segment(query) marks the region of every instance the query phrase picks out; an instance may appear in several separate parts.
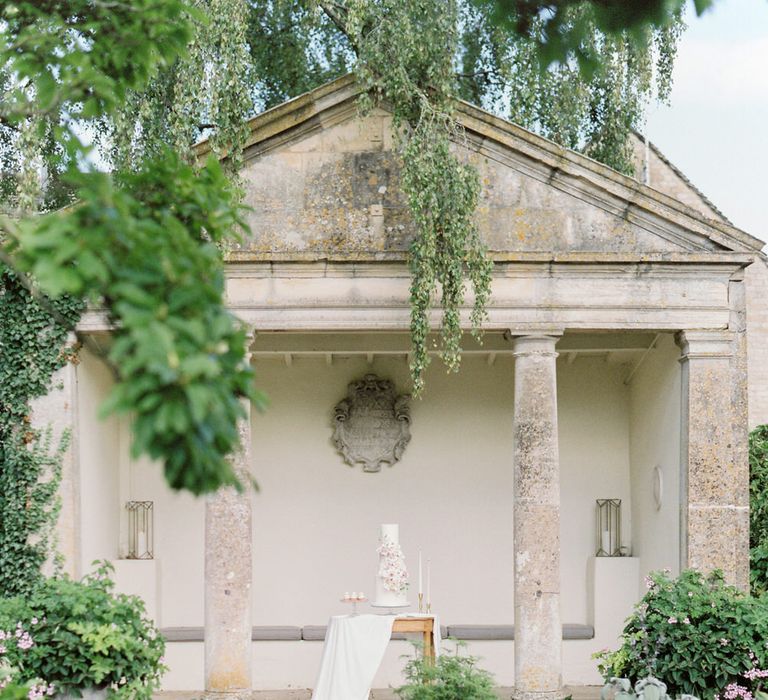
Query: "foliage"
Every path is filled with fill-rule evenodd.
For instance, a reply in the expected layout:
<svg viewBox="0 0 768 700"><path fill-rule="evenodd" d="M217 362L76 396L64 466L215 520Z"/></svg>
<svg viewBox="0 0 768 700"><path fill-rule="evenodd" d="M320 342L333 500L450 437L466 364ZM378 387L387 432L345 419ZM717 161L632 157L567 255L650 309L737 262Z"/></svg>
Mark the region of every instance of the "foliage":
<svg viewBox="0 0 768 700"><path fill-rule="evenodd" d="M762 671L768 664L768 607L763 600L751 597L724 583L722 573L716 572L706 576L694 570L686 570L675 580L665 573L653 573L646 580L648 590L623 629L620 649L613 652L606 651L596 656L600 659L599 669L605 678L620 677L635 681L650 676L662 679L667 685L670 695L689 694L709 699L732 683L746 684L752 691L758 687Z"/></svg>
<svg viewBox="0 0 768 700"><path fill-rule="evenodd" d="M65 163L71 163L82 147L77 128L78 123L112 112L123 102L127 90L142 86L158 65L171 59L184 49L191 36L186 3L182 0L136 0L129 3L86 0L17 0L3 5L2 13L3 31L0 35L0 82L4 88L0 108L0 145L4 146L6 164L14 165L13 150L21 156L15 159L19 172L15 177L12 171L3 173L8 194L9 182L24 178L25 163L28 177L42 151L49 174ZM22 186L20 193L23 202L28 190Z"/></svg>
<svg viewBox="0 0 768 700"><path fill-rule="evenodd" d="M134 168L144 160L159 157L169 145L187 160L194 160L193 146L203 133L209 136L213 152L222 157L227 156L227 168L233 176L241 164L242 147L249 133L245 119L253 112L253 88L254 76L246 38L250 22L249 5L245 0L187 0L194 11L194 37L183 54L154 76L142 90L129 90L124 104L114 120L101 122L101 135L113 146L108 152L116 168L127 169Z"/></svg>
<svg viewBox="0 0 768 700"><path fill-rule="evenodd" d="M224 271L217 245L240 224L231 185L214 157L197 172L170 152L134 173L123 174L115 180L104 173L73 174L81 205L24 222L19 228L16 260L51 295L71 294L101 300L114 326L114 340L108 355L118 380L102 412L116 411L134 416L133 452L164 459L166 480L172 488L204 493L224 484L237 485L237 477L224 456L238 446L237 419L245 415L239 397L261 400L252 387L253 372L245 360L246 331L223 306Z"/></svg>
<svg viewBox="0 0 768 700"><path fill-rule="evenodd" d="M752 595L760 595L768 591L768 425L757 426L749 435L750 486L750 582Z"/></svg>
<svg viewBox="0 0 768 700"><path fill-rule="evenodd" d="M225 309L223 272L218 247L240 222L233 189L215 162L195 172L164 148L153 151L155 158L133 162L133 173L111 177L93 170L88 163L90 153L81 140L82 132L96 123L115 116L129 95L141 90L156 73L185 53L193 33L193 20L203 24L206 17L181 0L141 0L130 3L95 3L91 0L6 3L0 49L2 75L13 84L0 102L0 125L14 133L9 147L19 152L20 169L14 174L17 196L6 200L5 208L23 219L0 214L0 254L30 292L53 316L60 334L73 328L76 318L63 318L39 290L57 298L66 293L82 296L106 308L116 333L109 356L119 380L107 409L136 413L133 449L163 460L170 486L200 493L238 482L225 457L237 444L236 420L244 414L238 398L260 399L251 388L252 372L243 364L245 332ZM41 205L40 140L46 122L66 157L57 163L59 180L81 199L78 205L39 217L29 215ZM212 35L244 55L242 36L228 31L229 0L216 0ZM232 80L220 86L214 115L227 114L245 99ZM235 145L245 126L239 121L234 129L220 128L214 142L220 155ZM11 476L28 489L38 483L32 472L26 482L17 471ZM16 434L24 434L26 412L14 416ZM14 320L20 335L31 331L27 322ZM35 366L33 347L25 346L25 360ZM50 380L51 371L39 375L44 388ZM238 65L231 63L221 67L237 75ZM60 353L61 341L44 352ZM221 121L233 125L233 116Z"/></svg>
<svg viewBox="0 0 768 700"><path fill-rule="evenodd" d="M145 614L143 601L137 597L113 593L114 585L109 576L112 567L104 563L92 574L79 583L62 576L46 579L30 595L0 600L0 629L4 638L0 645L5 662L15 669L15 682L25 682L43 679L54 686L57 693L76 692L92 687L109 688L108 697L150 699L165 669L163 658L165 642Z"/></svg>
<svg viewBox="0 0 768 700"><path fill-rule="evenodd" d="M467 49L462 57L462 76L460 88L463 97L496 111L506 108L505 115L513 121L566 147L581 151L625 174L635 174L629 139L632 130L640 128L647 103L654 94L661 100L667 100L671 87L671 74L679 38L684 26L681 15L676 15L670 25L646 30L641 41L626 32L607 33L599 27L589 3L574 6L564 11L562 20L570 31L578 31L583 35L579 45L599 67L586 78L578 63L572 60L541 68L541 47L537 38L544 31L546 15L532 19L532 36L494 25L493 16L488 7L467 7L463 22Z"/></svg>
<svg viewBox="0 0 768 700"><path fill-rule="evenodd" d="M10 682L7 684L3 684L0 680L0 700L28 700L32 683L19 684L14 682Z"/></svg>
<svg viewBox="0 0 768 700"><path fill-rule="evenodd" d="M622 34L642 48L649 31L666 28L675 23L686 5L687 0L644 0L640 2L628 2L624 0L473 0L476 4L491 10L491 17L494 24L536 41L538 56L545 67L555 61L567 62L575 58L588 76L596 69L606 67L596 56L584 48L591 32L589 27L581 23L573 24L569 15L573 10L589 12L596 28L607 37ZM713 4L715 0L693 0L696 13L700 15Z"/></svg>
<svg viewBox="0 0 768 700"><path fill-rule="evenodd" d="M292 0L273 0L269 2L251 2L248 21L247 40L253 66L257 104L265 110L306 91L348 73L355 64L354 54L345 35L327 14L320 12L310 3L303 3Z"/></svg>
<svg viewBox="0 0 768 700"><path fill-rule="evenodd" d="M50 430L38 430L31 425L31 400L47 394L51 375L69 359L63 348L68 331L52 317L50 311L31 296L14 273L0 263L0 494L0 597L27 593L37 581L52 544L50 534L58 513L56 494L61 466L61 455L66 446L66 437L57 445L53 444ZM82 306L79 300L64 297L56 302L48 302L59 317L72 325L79 316Z"/></svg>
<svg viewBox="0 0 768 700"><path fill-rule="evenodd" d="M394 691L398 696L407 700L493 700L497 697L493 690L493 679L491 674L477 666L477 658L460 654L458 641L455 650L451 653L443 653L434 660L427 658L420 654L416 654L407 661L404 673L407 683Z"/></svg>

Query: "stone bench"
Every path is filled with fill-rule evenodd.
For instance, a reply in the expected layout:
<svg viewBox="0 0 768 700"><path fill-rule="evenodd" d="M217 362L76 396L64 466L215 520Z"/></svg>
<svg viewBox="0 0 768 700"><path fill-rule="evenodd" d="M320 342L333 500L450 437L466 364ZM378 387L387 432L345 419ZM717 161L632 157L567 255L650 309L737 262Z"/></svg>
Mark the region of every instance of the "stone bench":
<svg viewBox="0 0 768 700"><path fill-rule="evenodd" d="M514 640L514 625L449 625L446 636L467 641L494 640ZM594 638L594 629L591 625L567 623L562 625L562 639L567 640L586 640Z"/></svg>
<svg viewBox="0 0 768 700"><path fill-rule="evenodd" d="M300 641L302 637L302 628L297 626L254 626L252 630L251 641ZM170 627L159 630L168 642L204 642L204 627Z"/></svg>
<svg viewBox="0 0 768 700"><path fill-rule="evenodd" d="M295 626L253 626L251 641L324 641L326 633L326 625L308 625L303 627ZM442 638L450 637L466 641L503 640L514 640L514 625L450 625L441 627ZM169 627L159 630L168 642L204 642L204 627ZM594 638L594 629L591 625L569 623L563 625L563 640L586 640ZM404 640L412 636L405 633L393 633L392 640Z"/></svg>

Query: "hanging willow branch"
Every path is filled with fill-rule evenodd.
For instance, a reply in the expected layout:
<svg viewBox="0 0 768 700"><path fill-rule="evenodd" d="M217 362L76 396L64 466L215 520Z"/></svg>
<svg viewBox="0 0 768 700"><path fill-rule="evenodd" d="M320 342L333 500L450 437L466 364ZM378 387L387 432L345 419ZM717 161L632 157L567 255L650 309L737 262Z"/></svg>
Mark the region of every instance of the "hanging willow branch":
<svg viewBox="0 0 768 700"><path fill-rule="evenodd" d="M377 97L386 101L393 111L393 125L402 161L402 185L417 232L410 249L411 293L412 377L416 396L424 389L424 373L430 361L427 344L430 328L430 312L439 294L442 311L441 354L449 372L459 369L466 278L472 284L475 302L470 319L474 335L479 336L490 291L492 262L488 258L474 219L480 188L477 170L457 154L464 133L453 115L455 84L452 59L457 50L457 6L453 0L356 0L350 3L350 31L359 49L358 74L367 91L361 103L364 111Z"/></svg>

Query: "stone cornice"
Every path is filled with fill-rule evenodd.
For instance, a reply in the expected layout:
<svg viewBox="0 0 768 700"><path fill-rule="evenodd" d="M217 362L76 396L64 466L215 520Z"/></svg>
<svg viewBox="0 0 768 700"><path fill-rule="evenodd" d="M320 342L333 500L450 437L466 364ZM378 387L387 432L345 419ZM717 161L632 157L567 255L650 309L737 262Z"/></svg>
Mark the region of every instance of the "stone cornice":
<svg viewBox="0 0 768 700"><path fill-rule="evenodd" d="M495 263L519 263L606 264L650 264L734 266L740 269L751 264L755 258L755 253L723 251L713 252L671 253L614 252L562 252L490 251L489 255ZM337 251L327 253L315 251L248 251L230 251L226 256L228 272L246 268L253 264L271 263L277 266L293 263L339 264L372 263L406 263L407 255L404 251L370 252L353 251L341 253Z"/></svg>
<svg viewBox="0 0 768 700"><path fill-rule="evenodd" d="M655 331L694 328L721 330L732 325L731 280L746 263L740 256L719 256L716 261L698 256L671 263L669 259L603 262L577 260L568 262L546 259L496 263L486 328L500 330L515 328L520 332L548 333L553 327L571 330L624 330ZM230 309L258 332L269 330L332 332L403 331L410 327L410 272L403 260L385 262L275 261L229 264L227 271L227 302ZM96 311L87 313L78 328L85 333L106 330L106 319ZM461 322L468 328L472 297L469 289ZM437 328L440 322L440 308L430 313L430 322Z"/></svg>

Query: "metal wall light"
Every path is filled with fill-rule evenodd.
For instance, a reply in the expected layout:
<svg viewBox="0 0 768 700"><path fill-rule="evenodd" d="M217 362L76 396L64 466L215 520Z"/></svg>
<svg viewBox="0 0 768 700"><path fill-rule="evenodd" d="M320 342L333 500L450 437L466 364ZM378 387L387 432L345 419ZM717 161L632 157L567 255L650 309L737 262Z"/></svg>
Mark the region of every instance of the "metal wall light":
<svg viewBox="0 0 768 700"><path fill-rule="evenodd" d="M621 499L596 499L597 511L596 515L597 527L597 545L596 556L622 556L621 545Z"/></svg>
<svg viewBox="0 0 768 700"><path fill-rule="evenodd" d="M153 559L153 540L154 536L153 517L153 501L130 501L125 504L128 512L128 559Z"/></svg>

